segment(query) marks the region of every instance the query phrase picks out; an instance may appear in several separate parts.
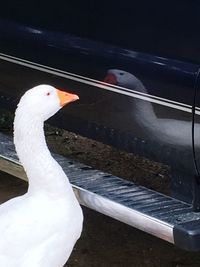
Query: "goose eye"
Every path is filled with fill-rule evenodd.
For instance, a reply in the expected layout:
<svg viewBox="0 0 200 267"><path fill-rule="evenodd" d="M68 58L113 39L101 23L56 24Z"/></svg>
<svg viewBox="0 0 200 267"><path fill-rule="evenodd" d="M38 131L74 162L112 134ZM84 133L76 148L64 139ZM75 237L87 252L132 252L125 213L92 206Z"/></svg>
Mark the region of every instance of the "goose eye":
<svg viewBox="0 0 200 267"><path fill-rule="evenodd" d="M49 92L45 95L49 96L51 93Z"/></svg>

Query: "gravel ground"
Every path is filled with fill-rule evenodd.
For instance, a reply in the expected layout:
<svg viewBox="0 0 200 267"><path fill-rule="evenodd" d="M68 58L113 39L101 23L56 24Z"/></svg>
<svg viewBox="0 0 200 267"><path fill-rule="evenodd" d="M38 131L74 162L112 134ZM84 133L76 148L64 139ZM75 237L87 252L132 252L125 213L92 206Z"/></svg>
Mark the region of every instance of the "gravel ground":
<svg viewBox="0 0 200 267"><path fill-rule="evenodd" d="M66 266L72 267L81 267L85 266L90 267L116 267L118 266L125 267L195 267L200 266L200 253L191 253L180 250L170 244L136 229L116 221L108 217L85 208L83 208L85 220L83 232L81 237L77 243L71 256ZM102 170L125 178L165 193L169 193L169 168L158 163L152 162L148 160L132 154L119 151L108 146L76 135L68 132L46 126L46 134L48 143L52 150L66 156L74 158L80 161ZM0 173L0 203L1 203L15 196L20 195L26 192L27 186L25 182L4 173ZM8 131L7 126L5 128L5 120L0 117L0 127L4 130Z"/></svg>
<svg viewBox="0 0 200 267"><path fill-rule="evenodd" d="M134 182L138 184L142 185L166 194L169 194L170 182L169 174L170 172L169 167L160 163L154 162L142 157L135 155L131 153L127 153L116 149L110 146L83 137L67 131L61 130L46 126L46 136L48 144L52 151L77 160L98 169L126 179Z"/></svg>

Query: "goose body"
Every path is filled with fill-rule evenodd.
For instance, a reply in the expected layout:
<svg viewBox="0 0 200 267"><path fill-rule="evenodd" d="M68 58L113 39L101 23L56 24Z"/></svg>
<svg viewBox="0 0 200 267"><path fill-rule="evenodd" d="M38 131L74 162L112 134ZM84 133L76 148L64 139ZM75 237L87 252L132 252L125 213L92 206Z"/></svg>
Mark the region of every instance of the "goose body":
<svg viewBox="0 0 200 267"><path fill-rule="evenodd" d="M41 85L27 91L21 99L16 112L14 124L14 141L17 153L22 164L27 174L29 185L27 193L24 195L10 200L0 205L0 266L5 267L63 267L69 257L74 246L81 233L83 217L81 208L76 198L66 175L58 163L54 160L49 151L45 141L43 126L45 120L58 111L64 105L79 98L75 95L65 93L47 85Z"/></svg>

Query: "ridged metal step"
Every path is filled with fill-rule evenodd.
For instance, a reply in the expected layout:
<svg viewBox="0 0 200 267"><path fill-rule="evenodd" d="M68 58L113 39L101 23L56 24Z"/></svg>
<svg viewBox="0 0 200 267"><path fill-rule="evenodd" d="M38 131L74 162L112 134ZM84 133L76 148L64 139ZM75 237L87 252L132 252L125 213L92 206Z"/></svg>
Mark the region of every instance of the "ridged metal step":
<svg viewBox="0 0 200 267"><path fill-rule="evenodd" d="M175 244L180 247L189 250L200 250L200 213L193 212L191 206L185 203L149 189L142 186L138 186L133 183L107 173L102 172L94 169L89 166L83 164L56 154L52 154L63 168L69 178L79 202L83 205L144 231L165 240ZM26 176L16 154L13 143L11 138L5 135L0 133L0 169L21 179L27 180Z"/></svg>

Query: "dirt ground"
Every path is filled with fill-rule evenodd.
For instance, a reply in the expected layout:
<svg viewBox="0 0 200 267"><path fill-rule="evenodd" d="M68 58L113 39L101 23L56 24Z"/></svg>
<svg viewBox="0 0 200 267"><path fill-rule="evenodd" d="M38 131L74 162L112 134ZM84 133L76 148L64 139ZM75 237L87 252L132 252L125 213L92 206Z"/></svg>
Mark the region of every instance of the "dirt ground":
<svg viewBox="0 0 200 267"><path fill-rule="evenodd" d="M71 256L66 266L72 267L132 267L200 267L200 253L192 253L183 251L166 242L103 215L83 207L84 215L84 228L81 237L77 243ZM102 144L76 135L68 132L46 126L46 134L49 146L54 151L69 157L71 157L99 169L125 178L165 193L169 193L169 168L158 163L151 162L148 160L132 154L122 152ZM0 173L0 203L1 203L15 196L23 194L27 188L27 183L4 173ZM2 129L7 127L1 127L2 122L0 117L0 126Z"/></svg>

